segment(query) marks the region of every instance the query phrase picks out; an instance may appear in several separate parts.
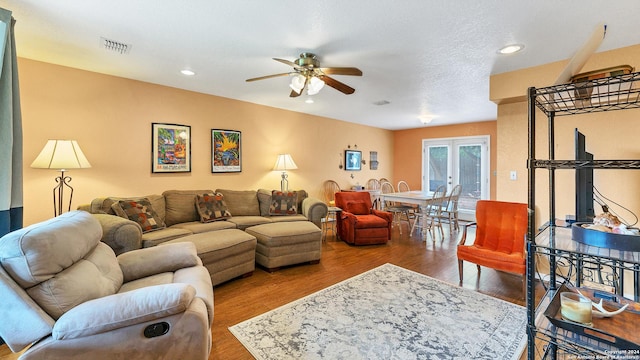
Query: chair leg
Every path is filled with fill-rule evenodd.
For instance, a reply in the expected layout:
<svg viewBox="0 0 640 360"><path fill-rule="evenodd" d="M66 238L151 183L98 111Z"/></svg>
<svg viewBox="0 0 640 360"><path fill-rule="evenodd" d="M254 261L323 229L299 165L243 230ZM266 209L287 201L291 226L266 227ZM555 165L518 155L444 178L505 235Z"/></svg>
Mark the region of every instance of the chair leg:
<svg viewBox="0 0 640 360"><path fill-rule="evenodd" d="M463 281L463 262L462 260L458 260L459 279L460 280L459 285L462 285Z"/></svg>
<svg viewBox="0 0 640 360"><path fill-rule="evenodd" d="M455 220L453 220L455 224L455 227L454 227L457 232L459 229L459 222L458 215L457 211L454 215L453 213L453 219Z"/></svg>

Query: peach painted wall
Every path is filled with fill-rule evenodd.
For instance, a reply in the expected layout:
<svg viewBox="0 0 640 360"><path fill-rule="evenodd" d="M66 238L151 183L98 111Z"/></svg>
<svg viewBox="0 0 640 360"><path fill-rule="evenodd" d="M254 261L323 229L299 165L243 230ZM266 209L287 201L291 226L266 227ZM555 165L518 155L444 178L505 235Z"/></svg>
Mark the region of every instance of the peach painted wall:
<svg viewBox="0 0 640 360"><path fill-rule="evenodd" d="M300 169L289 172L290 189L306 189L312 196L321 197L321 183L326 179L335 179L343 187L364 183L371 177L391 177L393 161L393 135L390 131L193 92L20 58L19 69L24 136L24 216L26 225L49 218L53 215L52 192L58 172L29 167L48 139L76 139L92 165L91 169L71 170L67 174L73 178L71 184L75 189L72 208L101 196L135 196L159 193L168 189L213 189L219 188L242 189L280 189L280 172L271 171L278 153L290 153ZM190 125L192 133L192 173L170 174L152 174L150 169L151 157L151 126L153 122ZM242 131L242 173L212 174L210 166L211 128ZM350 173L338 168L343 150L356 143L367 161L362 171ZM379 170L370 170L368 165L369 151L378 151Z"/></svg>
<svg viewBox="0 0 640 360"><path fill-rule="evenodd" d="M551 85L565 65L564 61L492 76L490 89L492 100L498 103L498 136L500 140L498 147L498 196L514 201L527 202L527 181L526 170L528 131L528 123L526 93L528 86L542 87ZM586 148L597 160L640 159L640 109L555 117L555 147L556 159L574 159L574 129L577 128L586 135ZM603 169L594 171L594 185L604 196L608 197L613 209L631 223L636 221L633 215L613 203L617 203L640 215L640 171ZM630 47L593 54L581 72L628 64L640 71L640 44ZM574 214L575 191L573 170L556 170L556 216L564 220L565 215ZM548 217L548 171L536 169L536 206L538 223L545 222ZM536 158L548 159L547 117L537 109L536 116ZM526 176L519 176L518 181L511 181L501 172L515 169ZM596 214L602 211L595 207Z"/></svg>
<svg viewBox="0 0 640 360"><path fill-rule="evenodd" d="M422 141L428 139L490 135L490 166L491 170L490 183L490 188L491 198L495 198L496 190L495 174L497 154L496 152L497 136L496 121L487 121L459 125L425 127L416 129L396 131L394 133L394 156L393 161L396 166L394 166L392 182L396 185L398 181L403 180L407 181L411 189L421 190L422 182Z"/></svg>

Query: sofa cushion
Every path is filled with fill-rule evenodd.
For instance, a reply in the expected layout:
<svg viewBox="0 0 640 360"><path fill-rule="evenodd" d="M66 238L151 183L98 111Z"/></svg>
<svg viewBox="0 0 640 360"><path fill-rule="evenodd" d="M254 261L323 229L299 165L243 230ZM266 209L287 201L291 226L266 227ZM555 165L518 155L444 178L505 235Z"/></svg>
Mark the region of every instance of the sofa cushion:
<svg viewBox="0 0 640 360"><path fill-rule="evenodd" d="M271 203L271 193L273 193L269 190L264 189L260 189L257 191L257 195L259 203L260 216L269 216L270 209Z"/></svg>
<svg viewBox="0 0 640 360"><path fill-rule="evenodd" d="M355 215L365 215L370 214L370 210L367 203L363 201L348 201L347 200L346 205L344 210Z"/></svg>
<svg viewBox="0 0 640 360"><path fill-rule="evenodd" d="M270 223L272 222L269 218L260 216L235 216L225 221L235 224L237 229L244 230L248 227L263 224Z"/></svg>
<svg viewBox="0 0 640 360"><path fill-rule="evenodd" d="M154 209L149 200L145 198L134 200L136 199L121 200L116 203L113 203L112 208L117 216L128 219L137 223L141 226L143 233L164 228L165 224Z"/></svg>
<svg viewBox="0 0 640 360"><path fill-rule="evenodd" d="M111 206L121 200L133 199L134 200L144 199L144 198L148 199L156 212L163 222L165 221L165 203L164 196L156 194L152 194L144 196L120 197L115 197L97 198L92 201L89 208L91 213L104 213L112 215L116 215Z"/></svg>
<svg viewBox="0 0 640 360"><path fill-rule="evenodd" d="M192 232L186 229L173 226L151 232L143 233L141 238L141 242L142 248L146 248L158 245L160 243L178 238L192 234ZM200 221L196 223L201 224Z"/></svg>
<svg viewBox="0 0 640 360"><path fill-rule="evenodd" d="M240 190L217 189L215 192L223 195L229 211L233 217L240 216L260 216L260 209L258 200L257 191L253 190L246 190L244 191Z"/></svg>
<svg viewBox="0 0 640 360"><path fill-rule="evenodd" d="M304 221L308 221L308 218L301 214L293 214L295 215L283 216L272 216L266 217L272 222L285 222Z"/></svg>
<svg viewBox="0 0 640 360"><path fill-rule="evenodd" d="M89 213L82 211L72 211L46 221L7 234L0 243L0 264L6 271L29 295L37 304L53 318L57 319L68 310L89 300L116 293L123 281L123 274L117 262L115 255L109 246L101 242L102 230L98 221Z"/></svg>
<svg viewBox="0 0 640 360"><path fill-rule="evenodd" d="M270 211L272 191L265 189L259 189L257 193L258 200L259 202L260 216L271 216ZM302 214L302 210L303 208L302 204L305 199L309 197L305 190L295 190L298 199L297 206L297 210L298 214Z"/></svg>
<svg viewBox="0 0 640 360"><path fill-rule="evenodd" d="M183 229L188 231L193 234L209 232L227 229L235 229L236 225L228 221L215 221L204 223L199 221L190 222L177 224L172 226L171 229Z"/></svg>
<svg viewBox="0 0 640 360"><path fill-rule="evenodd" d="M164 194L166 205L166 215L165 222L168 227L178 223L197 221L201 220L197 210L195 203L196 195L199 194L212 193L212 190L168 190L162 193Z"/></svg>
<svg viewBox="0 0 640 360"><path fill-rule="evenodd" d="M274 215L296 215L298 207L297 191L287 191L283 192L278 190L273 190L271 197L271 202L269 214L273 216Z"/></svg>
<svg viewBox="0 0 640 360"><path fill-rule="evenodd" d="M206 194L196 194L196 208L200 217L200 221L203 223L227 219L232 216L228 210L222 194L216 193L210 193Z"/></svg>

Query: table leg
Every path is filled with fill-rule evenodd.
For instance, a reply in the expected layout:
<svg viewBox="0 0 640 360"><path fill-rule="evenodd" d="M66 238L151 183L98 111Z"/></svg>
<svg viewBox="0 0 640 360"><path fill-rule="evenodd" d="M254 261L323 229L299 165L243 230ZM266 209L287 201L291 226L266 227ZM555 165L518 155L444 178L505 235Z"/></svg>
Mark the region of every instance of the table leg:
<svg viewBox="0 0 640 360"><path fill-rule="evenodd" d="M423 241L426 242L427 240L427 235L428 227L427 229L428 214L428 210L429 206L421 204L419 205L422 219L422 225L421 229Z"/></svg>

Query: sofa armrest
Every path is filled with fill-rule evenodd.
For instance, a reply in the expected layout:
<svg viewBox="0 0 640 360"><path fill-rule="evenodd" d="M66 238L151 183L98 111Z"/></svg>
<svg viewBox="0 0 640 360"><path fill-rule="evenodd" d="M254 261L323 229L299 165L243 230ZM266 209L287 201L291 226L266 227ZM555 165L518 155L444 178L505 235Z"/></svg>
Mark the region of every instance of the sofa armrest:
<svg viewBox="0 0 640 360"><path fill-rule="evenodd" d="M142 246L142 230L139 224L131 220L113 215L103 214L93 214L91 215L99 221L103 231L102 241L111 247L117 255L133 250L140 249Z"/></svg>
<svg viewBox="0 0 640 360"><path fill-rule="evenodd" d="M111 295L85 302L69 310L58 319L53 328L52 335L54 339L61 340L78 338L102 333L125 327L159 319L185 311L194 299L196 291L191 285L180 283L174 283L147 287L118 294Z"/></svg>
<svg viewBox="0 0 640 360"><path fill-rule="evenodd" d="M468 228L471 227L477 227L477 222L472 222L465 224L463 227L463 232L461 237L457 245L459 246L464 245L465 245L467 237Z"/></svg>
<svg viewBox="0 0 640 360"><path fill-rule="evenodd" d="M389 212L385 211L378 210L376 209L372 209L371 212L372 214L384 219L388 222L391 223L393 220L393 214Z"/></svg>
<svg viewBox="0 0 640 360"><path fill-rule="evenodd" d="M176 243L130 251L119 255L117 259L123 273L124 282L127 282L149 276L166 272L174 272L180 269L195 266L202 265L202 262L198 256L195 245L191 242L184 241Z"/></svg>
<svg viewBox="0 0 640 360"><path fill-rule="evenodd" d="M310 221L320 228L322 228L322 218L326 217L328 212L328 208L326 204L322 201L316 198L308 197L302 201L302 214Z"/></svg>

